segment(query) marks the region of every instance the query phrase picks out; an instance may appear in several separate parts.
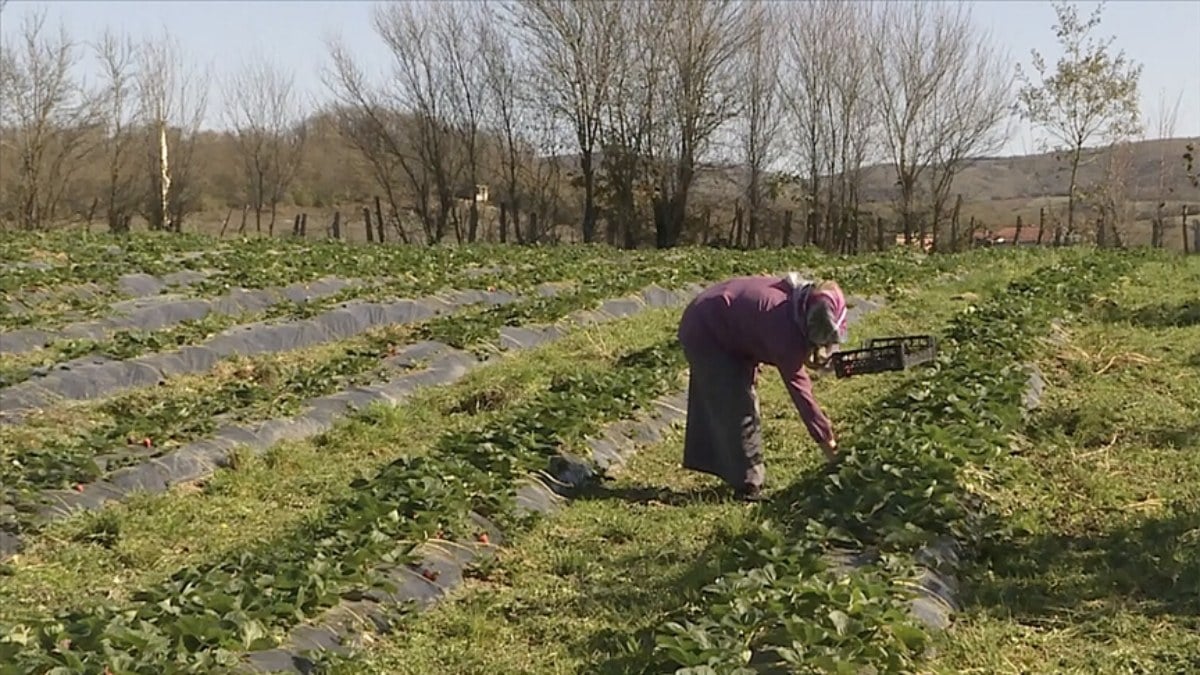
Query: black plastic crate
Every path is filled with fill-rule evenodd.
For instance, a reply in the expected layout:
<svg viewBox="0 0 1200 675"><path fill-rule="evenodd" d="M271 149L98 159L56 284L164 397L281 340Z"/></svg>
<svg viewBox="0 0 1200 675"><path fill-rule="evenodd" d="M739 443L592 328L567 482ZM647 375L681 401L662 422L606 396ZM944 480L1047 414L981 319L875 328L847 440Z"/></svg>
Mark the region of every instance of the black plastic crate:
<svg viewBox="0 0 1200 675"><path fill-rule="evenodd" d="M854 350L842 351L835 353L832 360L836 377L844 378L858 375L901 370L905 369L904 348L900 343L891 345L866 347Z"/></svg>
<svg viewBox="0 0 1200 675"><path fill-rule="evenodd" d="M903 355L905 367L911 366L931 361L936 357L936 341L931 335L909 335L883 338L874 338L865 343L868 348L898 345L903 346Z"/></svg>

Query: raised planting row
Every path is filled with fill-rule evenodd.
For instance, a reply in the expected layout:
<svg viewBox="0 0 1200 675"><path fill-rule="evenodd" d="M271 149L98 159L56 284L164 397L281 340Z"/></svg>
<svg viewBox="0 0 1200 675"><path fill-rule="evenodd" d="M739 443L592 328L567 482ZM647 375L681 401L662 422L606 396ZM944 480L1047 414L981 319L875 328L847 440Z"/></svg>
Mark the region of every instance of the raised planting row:
<svg viewBox="0 0 1200 675"><path fill-rule="evenodd" d="M120 335L138 335L157 331L187 322L193 322L216 316L236 317L244 314L262 312L281 303L306 303L338 293L346 289L363 285L361 281L329 277L310 282L295 283L284 287L255 290L234 289L216 298L186 298L175 295L161 295L113 303L110 315L103 318L72 323L59 329L27 328L0 333L0 355L20 355L42 349L42 357L84 349L85 342L100 350L108 340L121 340Z"/></svg>
<svg viewBox="0 0 1200 675"><path fill-rule="evenodd" d="M493 455L485 466L472 466L516 483L500 490L511 502L501 511L472 510L443 522L434 539L412 548L406 565L388 565L384 570L387 587L350 595L314 623L297 627L283 646L251 654L247 660L248 671L310 672L326 651L345 655L364 631L393 631L396 617L410 609L427 607L453 589L477 566L486 564L486 558L515 528L528 526L525 515L545 515L554 512L584 484L618 469L642 445L660 440L668 427L685 416L686 398L683 394L663 394L676 388L684 363L673 341L621 360L620 367L640 369L650 367L658 376L647 373L633 393L621 386L605 394L636 403L614 418L628 418L632 412L641 411L635 419L620 419L597 429L588 420L583 428L559 419L577 421L586 414L545 416L541 400L465 435L449 436L451 443L443 449L452 452L476 446ZM853 298L848 318L851 324L877 307L872 301ZM590 395L581 389L577 394L582 405L601 408L611 404L596 391ZM462 523L477 530L470 536L447 523ZM496 430L511 419L516 428L497 437ZM590 451L586 457L574 453L576 447ZM649 405L645 404L655 391L659 396ZM545 420L555 420L548 434ZM520 413L527 412L533 420L521 419ZM598 387L612 386L602 381Z"/></svg>
<svg viewBox="0 0 1200 675"><path fill-rule="evenodd" d="M963 571L965 608L948 639L939 641L930 672L1200 673L1200 460L1200 258L1167 254L1154 257L1055 335L1054 345L1037 359L1049 383L1039 411L1027 426L1020 453L1004 466L1004 480L988 492L989 504L1004 527L993 529Z"/></svg>
<svg viewBox="0 0 1200 675"><path fill-rule="evenodd" d="M563 420L576 417L580 413L559 411L558 413L543 419L538 416L530 416L530 414L516 414L517 419L524 419L532 417L537 424L544 425L546 429L541 435L524 434L520 436L523 442L533 442L550 435L551 442L547 444L547 450L553 450L557 448L557 441L554 441L554 431L552 427L553 424L563 424ZM584 390L584 392L572 393L578 396L578 401L571 395L571 405L587 408L591 402L597 399L604 401L611 399L621 401L620 396L602 392L598 394ZM589 382L598 381L601 376L607 376L608 371L601 367L599 374L592 374L592 372L583 372L575 376L581 377L584 382ZM205 627L210 621L206 619L183 621L189 626L197 626L198 628L209 629ZM53 640L54 645L47 643L42 646L34 647L35 651L43 649L54 652L59 640ZM501 430L508 430L514 428L514 424L496 424L497 428ZM139 622L138 616L129 615L127 625L132 625ZM151 665L148 670L142 671L155 671L155 666ZM163 610L173 611L173 604ZM114 666L114 671L123 671ZM247 629L253 632L253 627ZM325 567L323 563L318 567ZM444 476L445 472L441 472L442 476ZM539 441L540 444L546 441ZM518 431L523 428L517 428ZM66 649L70 649L69 645ZM35 671L38 668L34 667ZM222 613L222 615L229 613Z"/></svg>
<svg viewBox="0 0 1200 675"><path fill-rule="evenodd" d="M111 423L94 431L87 445L63 452L42 454L41 447L24 438L25 462L7 479L6 497L13 511L6 526L0 522L0 556L16 552L21 541L15 536L32 524L60 518L78 509L93 509L136 492L158 492L176 484L201 478L226 462L230 453L239 446L262 452L283 439L306 438L324 431L339 418L374 401L396 402L405 398L420 386L452 383L483 362L442 343L426 342L398 351L395 345L404 338L396 333L379 335L316 368L299 367L272 387L253 386L238 378L228 380L228 390L220 397L211 392L172 401L171 407L154 406L151 419L110 417ZM697 292L697 286L671 291L651 286L636 296L604 302L594 311L585 306L566 316L566 325L498 328L500 346L507 351L533 347L558 338L572 325L589 324L635 314L648 307L675 307ZM259 420L264 414L308 410L293 418L225 425L210 436L179 447L174 444L203 436L233 412L258 402ZM428 367L370 386L362 386L389 369L410 369L427 363ZM63 491L38 489L74 478L80 482L75 489ZM104 480L83 484L106 470L141 460L140 464L115 471ZM347 384L352 385L342 392L304 400L300 392L317 395ZM161 453L156 442L176 449L148 461L141 458ZM97 451L106 452L103 466L97 462ZM356 384L352 378L358 375L365 376ZM379 371L381 351L386 356ZM48 500L51 504L38 508L39 503ZM325 373L336 366L337 373Z"/></svg>
<svg viewBox="0 0 1200 675"><path fill-rule="evenodd" d="M372 250L351 253L360 265L343 265L346 251L269 250L261 251L251 247L221 252L218 266L170 273L160 279L144 273L124 274L113 285L93 280L88 269L77 269L68 276L73 283L19 294L19 299L11 301L8 312L0 311L0 327L24 329L0 336L5 351L28 349L30 345L45 344L42 334L71 321L78 323L122 314L154 304L188 303L227 294L236 299L254 289L299 286L333 277L357 278L359 282L321 297L320 309L359 297L375 299L430 292L449 286L460 286L469 280L479 287L496 284L502 274L507 279L512 269L488 264L486 254L436 250L425 256L418 256L410 249L387 249L379 254ZM545 255L540 250L516 251L505 260L531 267L543 267ZM314 274L312 268L290 264L292 257L302 261L313 259L315 268L330 270L327 274ZM181 292L174 296L144 300L166 291L170 287ZM289 314L288 305L270 312L278 317ZM68 325L69 334L78 334L80 328ZM132 297L140 303L121 299ZM187 264L200 264L195 258ZM280 256L289 263L281 265Z"/></svg>
<svg viewBox="0 0 1200 675"><path fill-rule="evenodd" d="M183 270L158 276L142 273L123 274L111 285L87 281L87 277L71 277L85 281L3 295L4 299L0 304L0 353L24 347L25 341L29 339L30 331L47 330L91 317L101 317L114 312L128 311L153 303L158 295L173 292L184 292L209 278L210 270Z"/></svg>
<svg viewBox="0 0 1200 675"><path fill-rule="evenodd" d="M663 668L706 668L721 672L758 672L764 669L814 668L831 671L869 669L891 672L912 670L929 642L931 625L944 625L946 606L914 617L911 602L918 591L934 602L952 590L954 554L980 536L983 526L981 501L973 489L1011 450L1011 437L1022 428L1031 374L1023 362L1054 318L1086 304L1094 293L1116 280L1131 264L1120 256L1092 254L1039 270L982 305L970 308L952 322L943 351L932 368L911 384L862 413L842 445L845 457L837 469L800 481L772 499L779 521L767 520L737 554L737 571L723 576L706 588L700 606L659 627L656 655Z"/></svg>
<svg viewBox="0 0 1200 675"><path fill-rule="evenodd" d="M129 603L105 602L53 617L0 628L0 635L27 635L25 642L0 641L0 663L12 664L8 672L31 672L64 666L81 673L165 672L184 667L210 672L238 662L238 652L271 647L284 631L336 604L344 594L369 592L387 573L378 563L394 565L412 561L415 546L438 533L471 539L476 531L469 514L476 511L500 524L511 524L516 516L516 480L547 461L563 442L575 442L607 420L622 417L675 385L683 360L670 341L663 346L611 362L574 366L556 377L547 389L522 405L502 411L477 427L445 435L427 456L399 459L373 477L356 481L352 495L284 538L222 560L180 570L165 582L134 592ZM688 296L678 295L671 304L677 304Z"/></svg>
<svg viewBox="0 0 1200 675"><path fill-rule="evenodd" d="M136 273L160 276L185 269L198 269L199 266L187 266L188 261L201 261L222 247L219 241L203 236L153 233L122 237L75 232L31 233L6 233L0 243L0 296L28 289L46 288L87 280L97 283L114 283L122 275Z"/></svg>
<svg viewBox="0 0 1200 675"><path fill-rule="evenodd" d="M11 294L86 282L101 286L115 284L120 276L135 273L162 275L182 270L207 271L207 278L193 286L194 294L213 296L233 287L257 288L287 285L333 275L349 278L373 278L382 276L423 278L442 269L495 268L497 262L507 265L537 264L546 257L547 248L477 245L460 247L365 246L333 241L311 242L254 238L227 240L199 238L208 245L185 255L171 255L172 235L140 234L123 237L105 235L62 246L60 264L25 268L3 274L0 293ZM572 248L565 256L620 255L616 250L596 248ZM102 249L95 240L108 242ZM555 257L564 257L562 252L554 252Z"/></svg>
<svg viewBox="0 0 1200 675"><path fill-rule="evenodd" d="M246 322L309 318L347 302L383 301L408 292L428 292L452 282L474 288L502 286L512 292L534 291L538 285L565 279L617 278L647 265L642 259L625 260L582 249L561 249L494 273L486 268L428 270L430 276L419 279L409 275L397 278L343 281L335 277L276 289L251 290L235 289L217 299L163 297L122 307L118 317L78 323L57 331L25 329L0 335L0 387L10 386L44 374L49 367L61 371L89 364L88 360L75 360L94 353L119 361L168 348L192 346L231 326ZM673 274L660 268L654 278L668 278Z"/></svg>
<svg viewBox="0 0 1200 675"><path fill-rule="evenodd" d="M501 285L512 292L532 290L535 285L559 279L609 279L656 266L655 278L670 278L675 272L643 257L617 257L602 249L566 248L525 254L526 261L513 260L505 270L492 273L486 268L428 268L420 278L408 273L397 278L372 279L369 283L334 278L277 289L254 290L234 289L217 300L171 297L113 305L118 317L77 323L56 332L32 327L0 335L0 386L16 385L57 365L60 372L89 362L73 360L93 353L116 359L128 359L162 348L191 346L219 331L242 322L311 317L350 301L383 301L405 293L430 292L451 284L478 288ZM695 273L686 273L687 278L702 278Z"/></svg>
<svg viewBox="0 0 1200 675"><path fill-rule="evenodd" d="M301 350L300 357L282 365L274 354L251 360L245 355L264 352L264 339L246 340L219 354L235 356L215 373L220 376L193 382L184 377L165 380L162 387L144 388L101 402L98 406L49 411L29 420L26 424L0 427L0 475L3 492L1 504L17 509L11 516L18 519L35 506L42 491L67 488L92 481L108 471L141 462L213 432L224 423L224 435L240 438L245 432L232 425L295 412L296 407L345 387L366 385L390 376L394 370L412 367L404 358L390 359L409 335L404 326L452 309L453 305L427 306L410 302L366 317L376 319L368 326L337 316L322 333L311 327L296 334L314 339L324 337L329 347ZM512 302L508 294L479 293L460 297L463 302ZM333 329L347 331L349 336L328 336ZM217 366L216 360L195 365ZM71 433L60 433L65 425Z"/></svg>
<svg viewBox="0 0 1200 675"><path fill-rule="evenodd" d="M161 258L201 254L219 240L197 234L183 233L148 232L127 236L91 233L77 229L48 231L8 231L0 241L0 269L34 265L47 267L79 262L100 261L112 254L114 245L132 247Z"/></svg>
<svg viewBox="0 0 1200 675"><path fill-rule="evenodd" d="M179 351L120 361L102 357L81 360L3 389L0 401L0 423L19 420L22 412L51 405L58 400L86 400L109 395L126 388L158 384L165 376L205 371L221 357L237 353L246 354L302 347L355 334L337 330L339 326L358 332L381 322L393 322L396 311L405 313L412 300L381 306L368 303L347 304L310 320L274 325L261 323L227 331L202 346L189 345ZM578 290L558 298L538 300L461 320L455 319L431 324L421 336L430 339L443 339L460 348L477 336L494 335L496 327L540 320L552 321L579 307L653 283L676 283L753 272L746 260L731 256L714 257L696 256L680 259L665 259L633 254L620 261L599 256L582 259L572 272L581 279ZM566 270L567 264L579 258L578 249L569 249L567 254L556 256L554 263L515 271L511 283L523 286L547 275L547 270ZM924 272L920 264L892 265L891 273L897 277ZM204 335L200 330L184 330L177 336L184 339ZM306 313L315 313L321 305L320 301L306 304ZM152 344L145 340L130 340L131 345Z"/></svg>
<svg viewBox="0 0 1200 675"><path fill-rule="evenodd" d="M55 415L9 435L8 453L7 503L16 505L18 512L9 516L18 519L30 510L30 499L40 491L85 483L111 469L152 456L209 433L222 421L255 421L265 413L277 412L308 397L326 394L338 384L364 384L378 376L375 357L384 343L401 342L405 337L390 331L383 336L346 344L342 350L324 355L332 361L306 375L303 363L288 376L267 364L244 363L240 368L256 374L250 378L230 378L219 387L200 387L176 393L172 387L119 398L101 405L91 416L84 409L70 413L74 419L86 419L97 414L109 421L76 430L74 437L66 438L52 429L38 430L46 424L57 424ZM605 295L617 295L645 279L690 276L689 271L650 269L611 275L579 291L550 299L536 299L504 307L439 319L418 326L411 334L429 339L440 339L456 348L495 346L502 326L523 323L552 322L575 310L594 305ZM67 500L97 503L111 497L111 490L99 485L96 495L68 493ZM224 430L235 439L244 437L245 430L227 426ZM907 267L908 276L917 276L923 271L919 264ZM160 467L153 465L149 482L159 482ZM508 329L507 340L521 342L520 332ZM904 276L891 268L885 284ZM701 257L696 268L703 269L710 262ZM262 378L274 379L274 386L263 386ZM128 415L127 410L146 410L142 415ZM131 482L135 485L148 482L139 478ZM727 275L739 270L717 270Z"/></svg>
<svg viewBox="0 0 1200 675"><path fill-rule="evenodd" d="M127 389L158 385L170 377L209 371L220 361L231 356L283 352L350 338L377 326L412 323L477 303L514 302L516 297L505 291L458 291L442 296L400 300L388 303L350 303L311 318L279 323L261 322L239 325L224 331L200 344L126 360L115 360L100 356L85 359L68 368L58 368L46 374L0 390L0 424L14 424L32 410L45 408L63 400L80 401L102 398Z"/></svg>

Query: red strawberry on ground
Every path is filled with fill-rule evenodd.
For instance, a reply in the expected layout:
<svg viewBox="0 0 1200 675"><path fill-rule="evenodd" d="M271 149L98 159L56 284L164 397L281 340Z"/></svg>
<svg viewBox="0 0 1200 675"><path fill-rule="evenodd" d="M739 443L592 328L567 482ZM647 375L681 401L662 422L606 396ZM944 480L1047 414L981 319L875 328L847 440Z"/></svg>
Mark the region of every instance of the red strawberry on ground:
<svg viewBox="0 0 1200 675"><path fill-rule="evenodd" d="M490 543L490 539L488 533L483 532L477 535L477 540L481 543L485 545Z"/></svg>
<svg viewBox="0 0 1200 675"><path fill-rule="evenodd" d="M152 440L148 437L143 439L142 439L141 443L144 447L148 448L152 448L153 444Z"/></svg>
<svg viewBox="0 0 1200 675"><path fill-rule="evenodd" d="M439 574L436 570L424 569L422 571L422 576L431 582L435 582L438 578Z"/></svg>

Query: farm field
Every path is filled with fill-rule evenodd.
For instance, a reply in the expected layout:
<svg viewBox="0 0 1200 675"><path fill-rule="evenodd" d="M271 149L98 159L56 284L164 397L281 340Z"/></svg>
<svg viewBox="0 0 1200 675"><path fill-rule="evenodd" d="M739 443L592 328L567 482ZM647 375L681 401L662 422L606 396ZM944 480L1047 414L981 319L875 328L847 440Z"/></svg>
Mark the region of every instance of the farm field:
<svg viewBox="0 0 1200 675"><path fill-rule="evenodd" d="M837 259L803 249L626 251L586 246L415 248L281 240L220 241L196 236L87 236L5 236L0 251L0 674L230 672L437 673L1100 672L1189 672L1200 663L1200 261L1163 252L1060 249L986 250L931 258L905 252ZM679 311L702 285L732 275L789 271L837 279L852 304L851 347L873 337L929 332L941 341L936 363L910 371L842 380L819 374L815 391L837 426L845 460L825 470L777 377L761 377L769 500L755 506L730 501L711 479L679 470L687 366L674 340Z"/></svg>

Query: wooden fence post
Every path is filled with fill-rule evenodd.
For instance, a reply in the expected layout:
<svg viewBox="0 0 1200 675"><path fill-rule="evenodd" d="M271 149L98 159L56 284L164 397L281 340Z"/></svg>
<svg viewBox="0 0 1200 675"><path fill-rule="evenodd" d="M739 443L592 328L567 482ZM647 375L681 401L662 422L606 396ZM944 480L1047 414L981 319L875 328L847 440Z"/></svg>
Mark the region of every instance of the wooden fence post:
<svg viewBox="0 0 1200 675"><path fill-rule="evenodd" d="M227 227L228 227L233 210L232 206L228 212L223 222L220 232L218 236L220 238L224 237Z"/></svg>
<svg viewBox="0 0 1200 675"><path fill-rule="evenodd" d="M1165 224L1165 220L1163 210L1165 206L1165 202L1159 202L1156 206L1155 215L1152 224L1152 237L1151 246L1154 248L1161 248L1163 244Z"/></svg>
<svg viewBox="0 0 1200 675"><path fill-rule="evenodd" d="M301 218L300 214L296 214L294 218L293 225L292 233L293 237L298 237L300 234L300 224Z"/></svg>
<svg viewBox="0 0 1200 675"><path fill-rule="evenodd" d="M1039 224L1037 238L1037 245L1042 245L1045 231L1045 206L1039 208Z"/></svg>
<svg viewBox="0 0 1200 675"><path fill-rule="evenodd" d="M335 240L340 240L341 236L340 228L341 224L341 218L340 211L335 211L332 224L331 226L332 236Z"/></svg>
<svg viewBox="0 0 1200 675"><path fill-rule="evenodd" d="M957 196L952 216L951 227L951 252L957 252L959 245L959 226L961 209L963 202L963 197L960 192Z"/></svg>
<svg viewBox="0 0 1200 675"><path fill-rule="evenodd" d="M364 206L362 209L364 220L367 242L372 244L374 241L374 235L371 222L371 211L369 207Z"/></svg>
<svg viewBox="0 0 1200 675"><path fill-rule="evenodd" d="M1023 227L1023 220L1021 215L1017 215L1016 230L1013 245L1016 246L1020 244L1021 239L1021 235Z"/></svg>
<svg viewBox="0 0 1200 675"><path fill-rule="evenodd" d="M299 231L300 237L304 238L306 237L307 223L307 213L302 213L300 219L300 224Z"/></svg>
<svg viewBox="0 0 1200 675"><path fill-rule="evenodd" d="M385 241L384 230L385 232L384 220L381 207L381 200L377 194L374 199L377 222L378 238L379 243L383 243Z"/></svg>
<svg viewBox="0 0 1200 675"><path fill-rule="evenodd" d="M1181 207L1181 227L1183 238L1183 246L1185 255L1190 253L1188 238L1187 225L1188 206L1186 204Z"/></svg>

